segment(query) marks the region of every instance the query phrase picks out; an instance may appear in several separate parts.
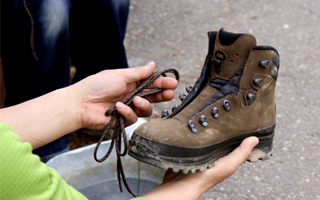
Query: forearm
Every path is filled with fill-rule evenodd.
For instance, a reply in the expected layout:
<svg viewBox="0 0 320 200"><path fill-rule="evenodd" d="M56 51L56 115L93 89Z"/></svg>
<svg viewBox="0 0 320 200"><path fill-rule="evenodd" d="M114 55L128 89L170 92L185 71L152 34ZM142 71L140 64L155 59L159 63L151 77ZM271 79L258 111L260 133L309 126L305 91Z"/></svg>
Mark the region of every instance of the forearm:
<svg viewBox="0 0 320 200"><path fill-rule="evenodd" d="M14 106L6 108L0 110L0 121L7 123L13 128L16 133L20 135L22 142L27 142L31 143L34 149L51 142L67 134L78 129L80 124L77 116L80 116L79 103L76 99L70 87L57 90L42 96Z"/></svg>

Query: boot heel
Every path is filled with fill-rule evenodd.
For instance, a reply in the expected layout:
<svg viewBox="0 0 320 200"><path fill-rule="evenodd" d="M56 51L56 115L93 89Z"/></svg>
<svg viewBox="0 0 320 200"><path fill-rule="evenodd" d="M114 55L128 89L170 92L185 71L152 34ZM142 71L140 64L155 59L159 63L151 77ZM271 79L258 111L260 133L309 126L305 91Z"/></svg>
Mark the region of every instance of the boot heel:
<svg viewBox="0 0 320 200"><path fill-rule="evenodd" d="M271 155L272 157L273 142L274 132L270 135L262 137L258 137L259 139L259 144L255 147L254 148L249 158L248 159L249 162L257 162L258 160L262 160L262 161L270 159Z"/></svg>

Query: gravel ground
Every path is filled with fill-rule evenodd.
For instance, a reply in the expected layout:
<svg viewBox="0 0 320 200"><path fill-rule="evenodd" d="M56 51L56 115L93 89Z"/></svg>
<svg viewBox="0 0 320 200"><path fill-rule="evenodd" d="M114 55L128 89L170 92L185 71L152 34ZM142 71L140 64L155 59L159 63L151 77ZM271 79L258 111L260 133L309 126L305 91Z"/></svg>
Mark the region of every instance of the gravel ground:
<svg viewBox="0 0 320 200"><path fill-rule="evenodd" d="M320 116L320 87L318 56L320 52L319 32L320 8L320 1L309 0L301 1L296 0L284 1L271 0L267 1L258 0L254 1L244 0L200 0L196 1L188 0L138 0L131 0L131 6L127 33L125 43L130 67L143 65L152 60L156 62L158 70L169 68L175 68L180 72L181 81L176 92L176 97L173 101L154 105L155 115L159 114L162 109L170 109L175 103L179 103L178 94L185 91L186 85L193 85L201 70L207 51L207 31L218 31L222 27L227 31L239 33L250 33L255 36L259 45L266 45L275 47L280 54L281 63L280 70L276 91L277 113L277 124L273 156L269 161L243 164L235 174L203 195L200 200L221 199L320 199Z"/></svg>

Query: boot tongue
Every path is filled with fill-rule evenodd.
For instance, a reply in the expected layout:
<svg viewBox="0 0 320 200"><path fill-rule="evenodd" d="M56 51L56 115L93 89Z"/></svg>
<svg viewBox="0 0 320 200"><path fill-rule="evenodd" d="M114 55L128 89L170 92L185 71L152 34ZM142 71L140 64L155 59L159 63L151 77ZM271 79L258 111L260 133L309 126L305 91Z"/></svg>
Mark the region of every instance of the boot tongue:
<svg viewBox="0 0 320 200"><path fill-rule="evenodd" d="M222 27L217 34L214 49L212 62L213 66L212 80L214 78L219 78L227 80L230 80L245 63L248 57L253 46L256 46L256 40L254 36L249 34L237 34L225 31Z"/></svg>

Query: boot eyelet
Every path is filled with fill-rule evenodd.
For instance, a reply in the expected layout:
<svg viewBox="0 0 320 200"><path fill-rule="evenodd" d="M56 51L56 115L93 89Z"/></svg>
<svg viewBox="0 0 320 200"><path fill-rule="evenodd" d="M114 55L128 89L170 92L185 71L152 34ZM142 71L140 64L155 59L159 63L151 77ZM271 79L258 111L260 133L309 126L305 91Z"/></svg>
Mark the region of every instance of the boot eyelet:
<svg viewBox="0 0 320 200"><path fill-rule="evenodd" d="M228 100L224 100L223 103L223 107L224 105L225 110L229 112L231 109L231 104Z"/></svg>
<svg viewBox="0 0 320 200"><path fill-rule="evenodd" d="M189 120L188 125L189 129L194 133L198 132L197 131L196 125L194 121L193 120Z"/></svg>
<svg viewBox="0 0 320 200"><path fill-rule="evenodd" d="M269 65L269 60L261 60L259 63L262 67L267 68Z"/></svg>
<svg viewBox="0 0 320 200"><path fill-rule="evenodd" d="M212 114L213 118L218 119L220 115L219 112L218 108L217 107L213 107L211 111L211 116Z"/></svg>
<svg viewBox="0 0 320 200"><path fill-rule="evenodd" d="M206 115L202 115L199 117L199 121L200 123L203 127L207 127L208 126L208 122L205 116Z"/></svg>
<svg viewBox="0 0 320 200"><path fill-rule="evenodd" d="M252 104L256 97L257 96L251 93L248 93L247 96L247 102L249 107L251 104Z"/></svg>
<svg viewBox="0 0 320 200"><path fill-rule="evenodd" d="M161 118L167 117L169 115L169 111L167 110L163 110L161 114Z"/></svg>
<svg viewBox="0 0 320 200"><path fill-rule="evenodd" d="M180 93L179 98L182 102L186 97L187 96L183 93Z"/></svg>
<svg viewBox="0 0 320 200"><path fill-rule="evenodd" d="M190 85L186 87L186 88L187 93L191 93L189 92L191 91L193 87Z"/></svg>
<svg viewBox="0 0 320 200"><path fill-rule="evenodd" d="M255 78L253 81L255 85L260 86L262 85L263 81L263 79L261 78Z"/></svg>
<svg viewBox="0 0 320 200"><path fill-rule="evenodd" d="M273 63L270 70L270 75L276 80L278 76L278 69Z"/></svg>
<svg viewBox="0 0 320 200"><path fill-rule="evenodd" d="M176 104L172 107L172 112L174 112L179 106L180 105Z"/></svg>

